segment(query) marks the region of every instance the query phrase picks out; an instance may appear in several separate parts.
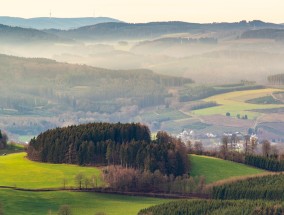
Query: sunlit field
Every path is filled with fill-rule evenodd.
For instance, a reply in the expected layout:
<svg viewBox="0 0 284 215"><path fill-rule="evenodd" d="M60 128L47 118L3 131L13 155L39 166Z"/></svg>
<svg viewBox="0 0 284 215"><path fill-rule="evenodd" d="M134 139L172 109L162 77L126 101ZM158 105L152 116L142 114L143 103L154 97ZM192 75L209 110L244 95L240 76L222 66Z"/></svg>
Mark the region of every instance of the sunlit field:
<svg viewBox="0 0 284 215"><path fill-rule="evenodd" d="M25 157L27 153L23 153L11 154L3 156L0 156L0 176L0 186L10 186L22 188L60 188L64 186L63 183L64 180L67 187L75 187L75 182L74 177L79 173L83 173L87 177L96 176L98 185L101 185L100 174L100 169L93 167L82 167L74 165L62 164L51 164L35 162L29 160Z"/></svg>
<svg viewBox="0 0 284 215"><path fill-rule="evenodd" d="M242 116L247 115L249 119L254 119L261 114L250 110L263 109L270 109L275 108L284 107L284 104L256 104L246 103L247 100L261 97L265 96L270 95L274 92L280 91L282 90L278 90L269 88L269 89L250 90L244 91L240 91L227 93L214 96L204 99L205 102L214 101L220 105L213 107L198 110L191 112L197 115L212 115L217 114L224 115L228 112L233 116L239 114Z"/></svg>

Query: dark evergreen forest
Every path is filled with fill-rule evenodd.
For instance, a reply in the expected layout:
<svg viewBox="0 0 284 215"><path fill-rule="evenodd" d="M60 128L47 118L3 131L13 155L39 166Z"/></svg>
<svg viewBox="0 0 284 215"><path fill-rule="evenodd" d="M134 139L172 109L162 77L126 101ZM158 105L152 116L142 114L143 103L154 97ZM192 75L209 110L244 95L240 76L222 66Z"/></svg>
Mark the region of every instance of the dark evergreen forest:
<svg viewBox="0 0 284 215"><path fill-rule="evenodd" d="M151 208L141 210L138 214L141 215L193 215L201 214L220 215L248 215L263 214L261 215L268 214L283 214L284 210L284 206L282 202L256 201L247 201L243 200L239 201L231 201L209 200L179 200L181 201L176 201L155 206L149 207Z"/></svg>
<svg viewBox="0 0 284 215"><path fill-rule="evenodd" d="M278 175L270 175L262 177L258 177L250 178L246 180L242 180L232 183L214 187L212 191L212 197L216 199L258 199L275 200L279 200L284 201L284 177L282 173Z"/></svg>
<svg viewBox="0 0 284 215"><path fill-rule="evenodd" d="M63 128L58 128L49 130L39 135L38 137L31 140L27 151L29 159L42 162L57 163L65 163L83 165L120 165L126 167L130 167L142 170L147 170L151 172L158 170L163 174L176 176L188 173L188 160L187 155L182 143L178 140L169 136L166 132L158 132L156 140L151 140L150 132L147 126L131 123L124 124L118 123L114 124L106 123L90 123L88 124L76 125Z"/></svg>

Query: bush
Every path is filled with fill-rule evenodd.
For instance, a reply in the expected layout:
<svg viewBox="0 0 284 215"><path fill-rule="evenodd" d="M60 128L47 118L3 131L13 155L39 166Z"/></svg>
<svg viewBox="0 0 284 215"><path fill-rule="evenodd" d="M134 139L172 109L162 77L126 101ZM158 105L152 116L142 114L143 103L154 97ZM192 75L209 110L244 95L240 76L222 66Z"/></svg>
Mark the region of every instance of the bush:
<svg viewBox="0 0 284 215"><path fill-rule="evenodd" d="M58 215L72 215L72 213L71 209L69 205L64 205L60 206L60 207L58 211Z"/></svg>

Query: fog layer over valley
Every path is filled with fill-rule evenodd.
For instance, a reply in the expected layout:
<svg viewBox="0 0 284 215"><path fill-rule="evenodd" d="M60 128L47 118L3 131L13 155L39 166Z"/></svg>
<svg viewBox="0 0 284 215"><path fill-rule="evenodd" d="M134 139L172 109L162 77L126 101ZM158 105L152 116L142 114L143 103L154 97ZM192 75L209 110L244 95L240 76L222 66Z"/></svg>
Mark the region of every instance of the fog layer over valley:
<svg viewBox="0 0 284 215"><path fill-rule="evenodd" d="M47 129L72 124L97 121L118 122L143 122L150 126L151 130L156 131L163 129L178 134L185 129L194 131L200 134L213 133L220 136L225 132L245 132L249 129L260 129L271 139L284 139L281 128L283 121L276 120L282 117L282 111L269 115L259 112L249 112L250 109L226 109L218 111L219 107L228 107L219 100L202 100L217 94L227 93L238 90L260 90L248 98L239 98L235 101L243 102L260 97L270 96L274 98L275 108L282 108L282 96L270 91L261 91L265 86L275 84L267 81L269 76L283 73L284 63L284 26L258 21L245 22L201 24L178 22L162 22L138 24L117 22L101 23L107 20L81 27L86 20L82 19L79 26L71 26L71 21L62 20L62 26L57 29L47 29L51 26L47 24L40 28L37 20L29 21L30 28L21 28L27 26L19 21L2 23L20 27L11 27L0 24L0 62L1 83L0 110L1 127L17 139L23 136L34 136ZM200 110L212 107L213 114ZM230 118L226 118L227 111L232 114ZM262 107L250 105L254 110ZM252 100L257 103L264 100Z"/></svg>
<svg viewBox="0 0 284 215"><path fill-rule="evenodd" d="M0 26L1 45L0 52L6 54L27 57L41 57L50 58L64 62L84 64L111 69L135 69L139 68L150 69L157 73L191 78L199 83L226 83L237 82L243 79L252 80L264 84L268 75L281 73L283 68L283 34L282 25L269 24L258 21L253 22L202 24L196 24L177 22L151 23L141 24L113 23L104 23L83 27L73 30L52 30L38 31L30 29L10 28Z"/></svg>

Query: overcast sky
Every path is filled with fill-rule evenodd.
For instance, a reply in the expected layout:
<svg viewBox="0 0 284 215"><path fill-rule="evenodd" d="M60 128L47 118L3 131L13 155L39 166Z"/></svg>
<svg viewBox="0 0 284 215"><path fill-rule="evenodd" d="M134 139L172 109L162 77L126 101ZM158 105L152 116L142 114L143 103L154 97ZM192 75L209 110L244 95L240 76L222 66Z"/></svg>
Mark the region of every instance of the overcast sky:
<svg viewBox="0 0 284 215"><path fill-rule="evenodd" d="M226 21L230 22L244 20L250 20L259 19L265 21L279 23L284 23L284 0L0 0L0 16L13 16L29 18L32 17L48 17L51 9L52 17L82 17L103 16L115 18L128 22L137 22L162 21L176 20L192 22L217 22Z"/></svg>

